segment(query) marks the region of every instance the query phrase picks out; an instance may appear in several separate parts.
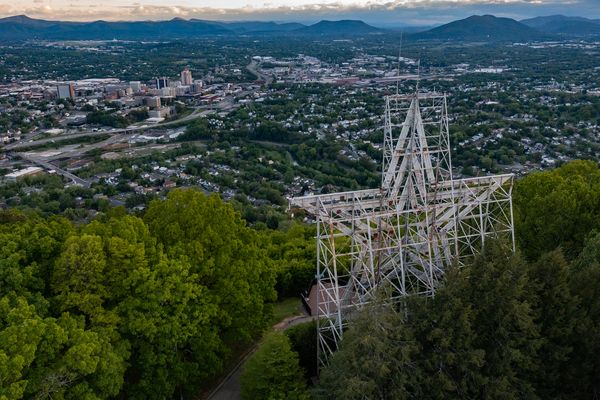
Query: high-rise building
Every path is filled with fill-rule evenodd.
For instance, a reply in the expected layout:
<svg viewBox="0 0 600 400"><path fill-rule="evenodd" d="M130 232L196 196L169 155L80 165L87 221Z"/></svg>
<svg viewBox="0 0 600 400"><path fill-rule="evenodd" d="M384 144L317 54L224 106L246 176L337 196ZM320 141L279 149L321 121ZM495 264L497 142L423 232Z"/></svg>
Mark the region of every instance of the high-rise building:
<svg viewBox="0 0 600 400"><path fill-rule="evenodd" d="M161 101L160 97L156 96L154 97L149 97L145 99L146 105L151 108L153 109L160 108L161 106Z"/></svg>
<svg viewBox="0 0 600 400"><path fill-rule="evenodd" d="M58 98L61 99L73 99L75 96L74 88L72 84L68 83L70 84L61 84L57 85L57 90Z"/></svg>
<svg viewBox="0 0 600 400"><path fill-rule="evenodd" d="M190 86L190 92L194 94L201 93L202 91L203 86L202 81L196 81L195 83Z"/></svg>
<svg viewBox="0 0 600 400"><path fill-rule="evenodd" d="M157 78L156 81L156 85L157 89L162 89L168 87L169 87L169 82L170 84L169 78L165 77L161 77L163 78Z"/></svg>
<svg viewBox="0 0 600 400"><path fill-rule="evenodd" d="M187 68L185 68L181 73L181 79L182 85L187 86L191 85L193 82L191 71Z"/></svg>
<svg viewBox="0 0 600 400"><path fill-rule="evenodd" d="M141 82L139 81L131 81L130 84L130 88L136 93L141 91Z"/></svg>

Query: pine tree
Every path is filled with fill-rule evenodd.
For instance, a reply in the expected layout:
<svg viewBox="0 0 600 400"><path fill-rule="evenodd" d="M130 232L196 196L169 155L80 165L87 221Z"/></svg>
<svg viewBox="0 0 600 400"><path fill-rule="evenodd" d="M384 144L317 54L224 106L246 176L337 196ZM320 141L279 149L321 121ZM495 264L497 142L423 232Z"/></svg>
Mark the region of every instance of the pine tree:
<svg viewBox="0 0 600 400"><path fill-rule="evenodd" d="M322 370L319 386L316 393L318 398L327 399L405 399L418 397L420 382L423 378L418 363L420 349L418 339L414 337L414 332L403 312L399 312L390 306L377 303L364 309L352 322L337 352L331 356L330 364Z"/></svg>

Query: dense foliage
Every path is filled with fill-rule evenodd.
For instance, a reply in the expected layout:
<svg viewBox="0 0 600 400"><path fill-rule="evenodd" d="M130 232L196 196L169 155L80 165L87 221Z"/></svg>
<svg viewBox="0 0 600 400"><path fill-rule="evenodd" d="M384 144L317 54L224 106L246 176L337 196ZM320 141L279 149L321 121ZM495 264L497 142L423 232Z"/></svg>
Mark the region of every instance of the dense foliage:
<svg viewBox="0 0 600 400"><path fill-rule="evenodd" d="M515 255L504 242L487 242L485 251L464 268L449 270L434 298L410 298L397 307L378 304L364 311L349 329L339 350L333 355L330 365L322 371L320 383L315 392L318 398L353 399L373 398L382 399L462 399L471 398L494 399L591 399L600 396L600 364L597 357L600 325L600 242L599 169L595 163L579 161L570 163L551 171L531 174L517 183L514 194L516 228L519 250Z"/></svg>
<svg viewBox="0 0 600 400"><path fill-rule="evenodd" d="M208 197L195 190L173 190L166 199L151 202L143 218L127 215L123 209L103 207L93 221L77 226L65 218L8 210L0 214L0 399L41 398L87 399L192 397L223 369L230 355L260 336L270 315L270 303L278 297L297 296L314 277L314 228L287 222L276 231L267 229L269 218L257 229L248 228L239 213L250 213L250 207L236 200L227 205L215 195ZM434 298L411 298L395 308L376 304L353 321L340 348L323 371L313 394L318 398L366 398L388 399L421 398L589 399L600 396L600 361L594 356L600 352L600 202L600 171L594 162L577 161L551 171L530 174L515 185L514 198L518 253L501 241L487 243L485 251L464 268L450 270ZM306 385L316 372L314 323L293 327L284 334L267 335L256 354L250 359L243 376L244 397L256 399L307 398ZM59 207L69 207L69 200L56 194L49 197Z"/></svg>
<svg viewBox="0 0 600 400"><path fill-rule="evenodd" d="M247 228L236 212L216 196L207 197L196 191L172 191L166 201L153 201L143 220L114 210L104 217L78 228L63 218L55 217L47 219L6 211L1 214L0 237L0 398L12 399L27 398L104 399L120 396L127 398L168 398L174 395L194 394L205 381L219 372L232 347L251 340L262 331L269 312L268 302L275 299L275 267L263 249L257 232Z"/></svg>
<svg viewBox="0 0 600 400"><path fill-rule="evenodd" d="M280 332L274 332L266 336L256 353L252 355L246 363L241 376L242 393L242 399L247 400L267 399L274 400L282 399L293 400L309 400L305 382L302 378L303 373L299 365L298 356L291 348L290 342L287 336Z"/></svg>
<svg viewBox="0 0 600 400"><path fill-rule="evenodd" d="M575 161L553 170L530 174L518 182L514 191L516 233L520 247L528 258L534 259L545 253L561 245L566 254L573 256L580 252L586 237L592 229L600 229L600 170L594 161Z"/></svg>
<svg viewBox="0 0 600 400"><path fill-rule="evenodd" d="M123 128L127 126L130 122L125 117L113 115L107 112L97 111L89 113L86 117L86 122L89 124L94 124L108 126L115 128Z"/></svg>
<svg viewBox="0 0 600 400"><path fill-rule="evenodd" d="M559 251L548 253L537 262L528 263L498 243L488 244L484 253L475 259L470 266L448 272L444 283L433 298L415 297L395 308L379 304L362 313L349 329L339 350L333 355L330 365L322 371L316 397L327 399L406 399L410 398L431 399L590 399L599 396L597 349L600 316L597 296L600 268L597 249L600 235L596 235L589 242L580 258L570 266Z"/></svg>

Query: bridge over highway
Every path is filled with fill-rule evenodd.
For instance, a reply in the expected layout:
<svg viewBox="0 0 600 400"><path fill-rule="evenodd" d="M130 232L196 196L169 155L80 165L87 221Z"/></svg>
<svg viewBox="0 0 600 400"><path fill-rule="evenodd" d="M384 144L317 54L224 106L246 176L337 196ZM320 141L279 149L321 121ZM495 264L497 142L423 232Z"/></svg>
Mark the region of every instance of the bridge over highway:
<svg viewBox="0 0 600 400"><path fill-rule="evenodd" d="M91 182L78 177L75 175L63 169L62 169L51 163L43 160L30 154L24 153L11 153L14 155L21 158L26 161L30 162L48 170L54 170L57 174L61 175L70 180L77 185L87 188L91 187Z"/></svg>
<svg viewBox="0 0 600 400"><path fill-rule="evenodd" d="M34 141L18 142L4 146L4 150L12 151L35 146L71 139L91 136L106 135L131 134L146 130L157 129L173 126L192 121L196 119L205 117L213 113L217 110L228 111L236 107L231 98L218 103L212 108L208 109L199 107L190 114L182 118L175 120L154 125L131 126L123 129L101 130L95 131L91 130L52 137Z"/></svg>
<svg viewBox="0 0 600 400"><path fill-rule="evenodd" d="M221 111L230 111L240 105L234 103L234 98L226 98L226 99L210 107L198 107L191 114L176 120L154 125L133 126L121 129L105 130L91 130L51 137L35 141L29 141L13 143L5 146L2 149L12 155L39 166L47 170L52 170L70 180L75 184L88 188L91 186L91 182L78 177L74 174L65 170L50 162L52 158L76 157L91 149L101 148L123 140L126 136L146 130L157 129L184 124L199 118L205 117L213 113ZM50 143L59 143L66 140L85 137L103 135L111 135L108 139L79 148L73 148L59 154L58 157L47 157L22 151L25 149ZM238 95L245 95L250 92L245 92Z"/></svg>

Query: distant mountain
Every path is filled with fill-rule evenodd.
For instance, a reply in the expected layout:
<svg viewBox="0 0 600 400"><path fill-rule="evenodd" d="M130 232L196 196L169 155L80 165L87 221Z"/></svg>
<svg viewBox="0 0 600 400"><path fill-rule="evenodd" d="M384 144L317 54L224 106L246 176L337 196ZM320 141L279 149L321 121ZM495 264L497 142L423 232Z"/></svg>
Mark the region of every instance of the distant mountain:
<svg viewBox="0 0 600 400"><path fill-rule="evenodd" d="M57 22L41 20L31 18L25 15L16 15L18 16L13 16L1 19L0 20L0 24L4 24L3 28L9 25L21 25L25 27L32 28L43 28L51 26Z"/></svg>
<svg viewBox="0 0 600 400"><path fill-rule="evenodd" d="M287 32L297 30L305 27L305 25L298 23L277 23L273 22L251 21L247 21L245 22L223 22L219 24L225 28L241 34L245 33L278 32Z"/></svg>
<svg viewBox="0 0 600 400"><path fill-rule="evenodd" d="M114 39L137 40L187 38L212 35L234 34L234 32L217 23L195 20L185 20L176 18L168 21L147 21L113 22L100 21L88 22L70 22L38 20L23 16L8 17L0 20L0 41L37 39L60 40L109 40Z"/></svg>
<svg viewBox="0 0 600 400"><path fill-rule="evenodd" d="M371 26L360 20L346 20L332 21L322 20L322 21L306 27L293 31L295 33L313 35L340 35L344 36L349 35L360 35L378 33L384 32L384 30Z"/></svg>
<svg viewBox="0 0 600 400"><path fill-rule="evenodd" d="M24 15L9 17L0 20L0 41L41 39L56 40L109 40L113 39L136 40L194 38L210 35L230 35L252 33L268 33L297 31L307 26L299 23L282 23L255 21L229 22L209 21L196 19L186 20L177 18L167 21L134 21L112 22L103 21L85 22L70 22L41 20L30 18Z"/></svg>
<svg viewBox="0 0 600 400"><path fill-rule="evenodd" d="M432 29L427 31L415 34L412 38L419 39L450 40L477 41L523 41L541 38L544 34L530 27L510 18L501 18L490 15L479 16L475 15L462 20L455 21Z"/></svg>
<svg viewBox="0 0 600 400"><path fill-rule="evenodd" d="M539 17L519 21L528 26L547 33L576 36L600 35L600 20L594 20L581 17L570 17L562 15L555 15L551 16Z"/></svg>

